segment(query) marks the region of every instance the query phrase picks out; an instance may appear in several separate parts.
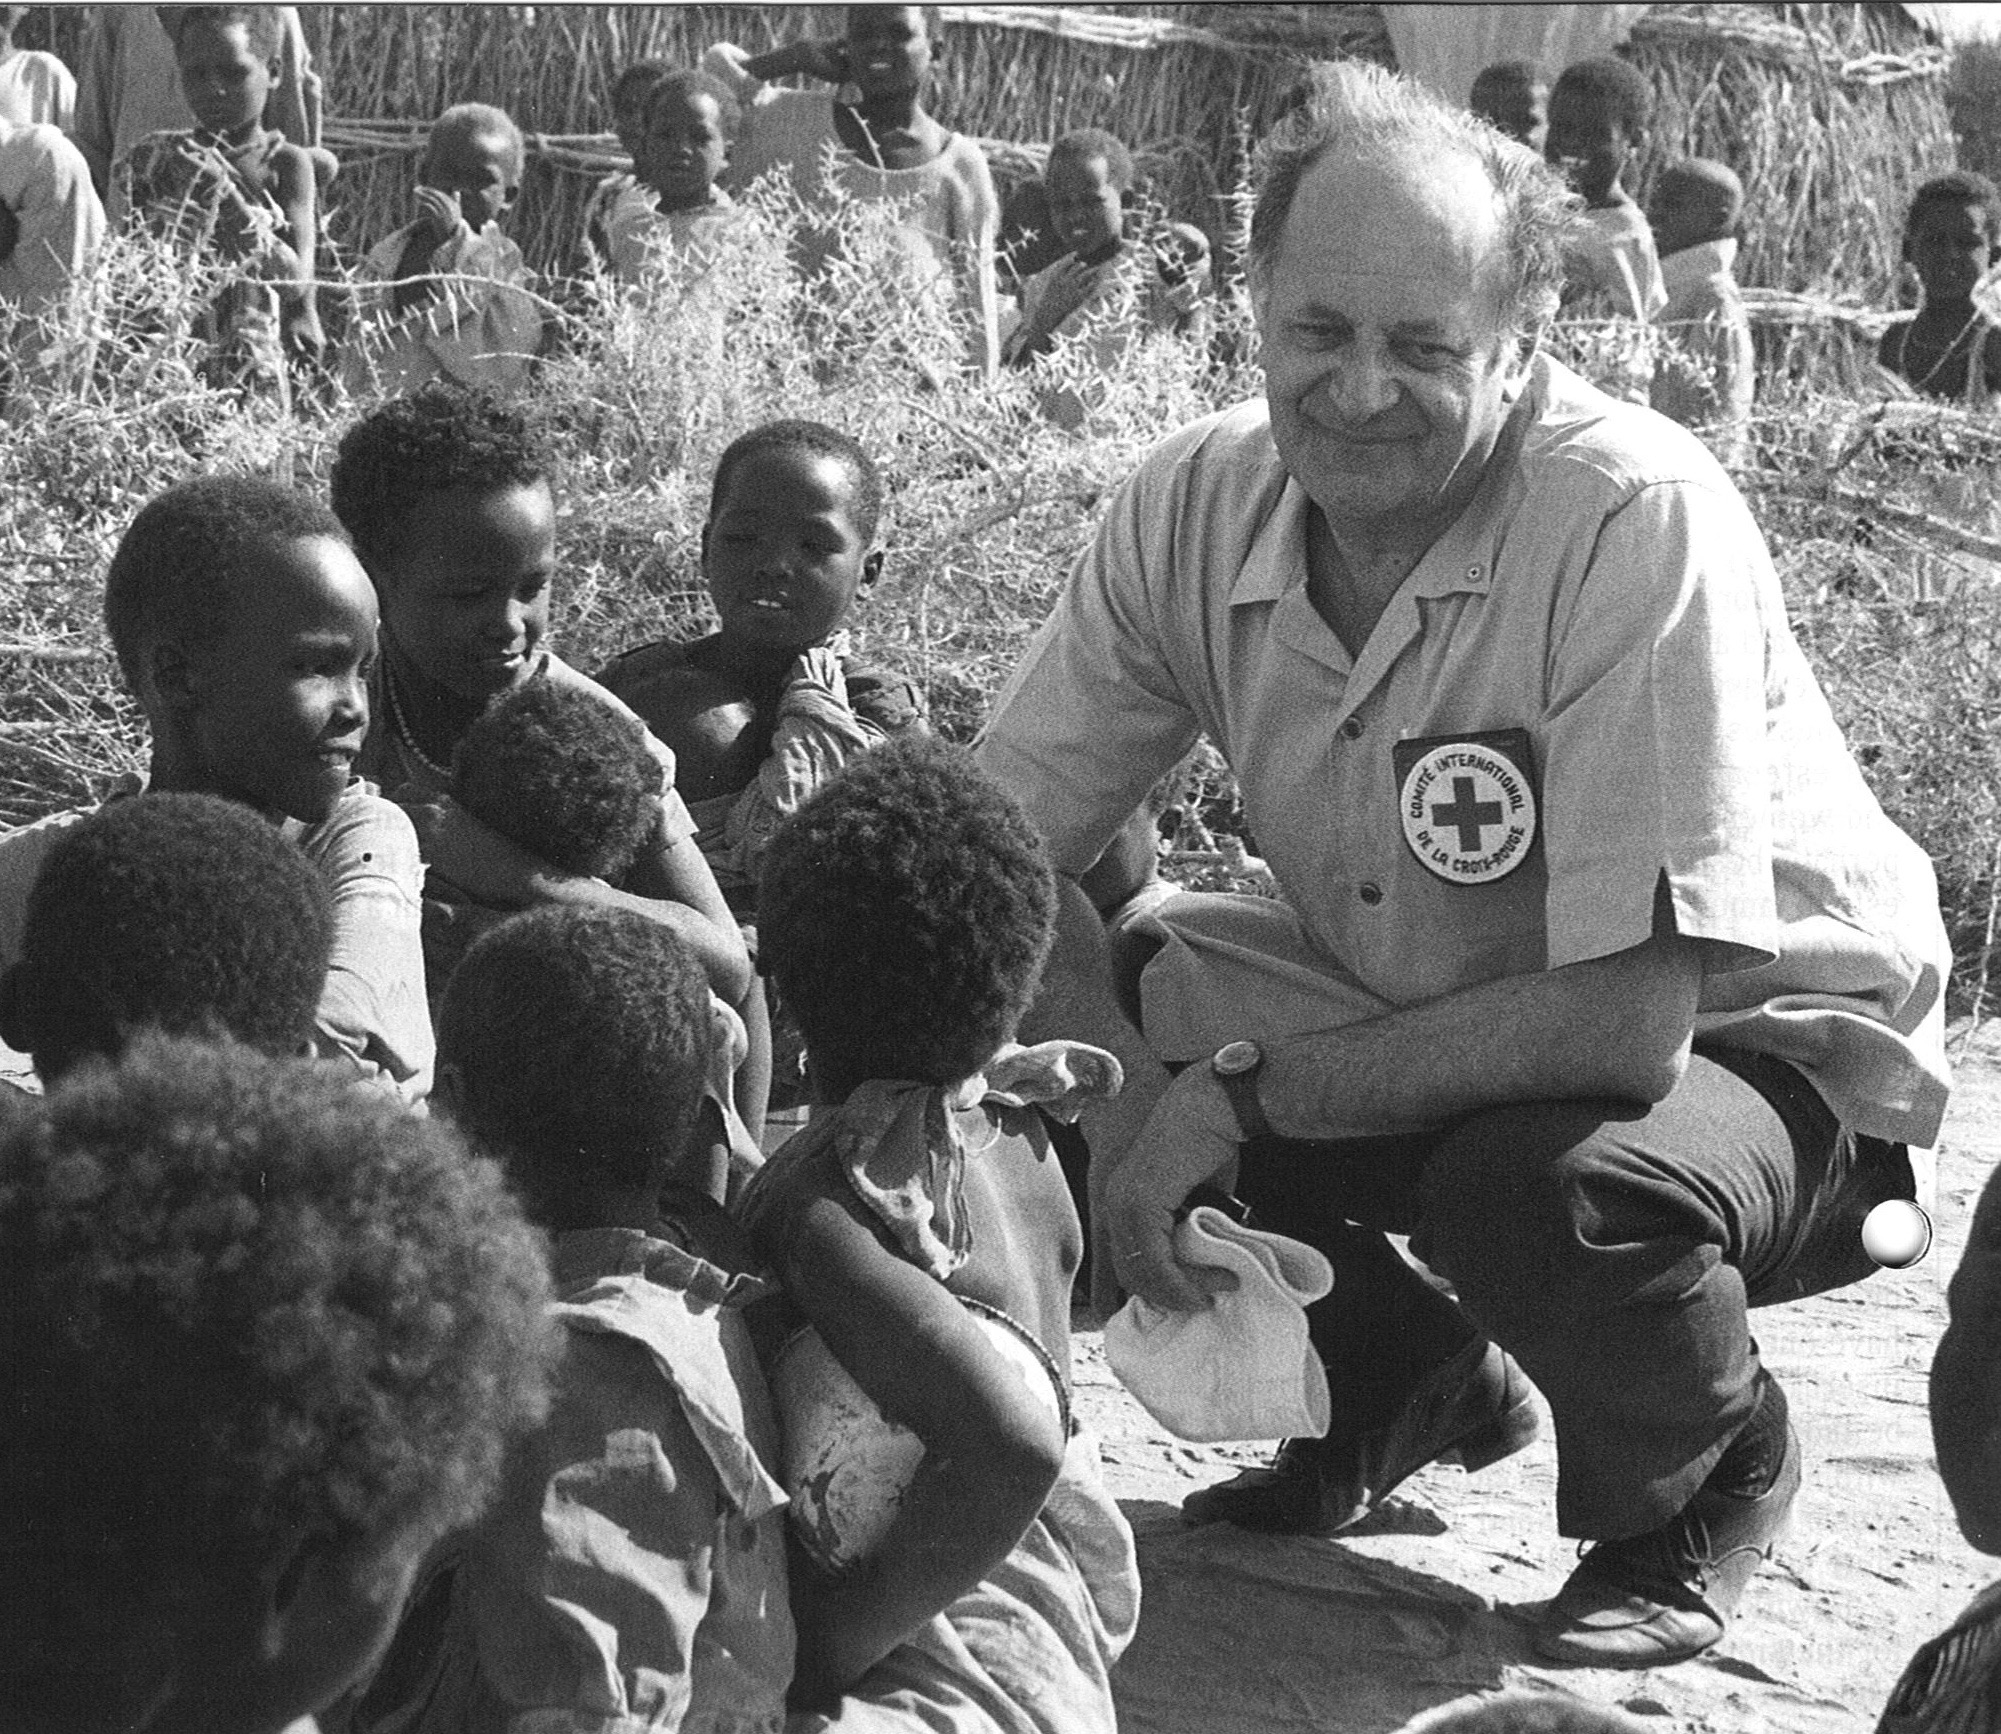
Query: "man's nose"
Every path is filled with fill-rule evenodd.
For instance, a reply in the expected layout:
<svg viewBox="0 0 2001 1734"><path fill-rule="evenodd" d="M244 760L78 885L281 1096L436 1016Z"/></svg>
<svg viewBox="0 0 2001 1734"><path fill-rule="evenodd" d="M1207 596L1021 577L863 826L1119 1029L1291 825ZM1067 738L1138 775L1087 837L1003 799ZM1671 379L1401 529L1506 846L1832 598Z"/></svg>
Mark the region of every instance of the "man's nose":
<svg viewBox="0 0 2001 1734"><path fill-rule="evenodd" d="M1373 347L1353 345L1332 361L1316 390L1333 419L1347 425L1360 425L1396 405L1403 391L1382 351Z"/></svg>

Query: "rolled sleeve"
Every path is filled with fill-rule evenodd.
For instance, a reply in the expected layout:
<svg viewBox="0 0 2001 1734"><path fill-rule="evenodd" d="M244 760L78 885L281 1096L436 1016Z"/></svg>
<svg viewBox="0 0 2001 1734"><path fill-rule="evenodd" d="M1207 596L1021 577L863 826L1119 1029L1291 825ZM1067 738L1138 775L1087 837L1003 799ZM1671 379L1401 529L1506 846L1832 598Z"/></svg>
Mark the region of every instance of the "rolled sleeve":
<svg viewBox="0 0 2001 1734"><path fill-rule="evenodd" d="M1765 683L1766 609L1778 604L1756 529L1735 496L1698 483L1664 482L1647 486L1606 519L1552 654L1544 760L1548 962L1552 968L1625 950L1649 939L1656 884L1665 876L1679 933L1711 943L1710 966L1727 970L1769 962L1778 952Z"/></svg>
<svg viewBox="0 0 2001 1734"><path fill-rule="evenodd" d="M1172 577L1176 512L1174 468L1156 453L1121 490L1103 527L1080 560L1062 596L1003 690L976 749L982 767L1013 791L1043 835L1058 870L1075 875L1089 869L1155 783L1195 742L1201 725L1171 669L1154 596ZM1186 587L1199 588L1203 573L1191 573Z"/></svg>

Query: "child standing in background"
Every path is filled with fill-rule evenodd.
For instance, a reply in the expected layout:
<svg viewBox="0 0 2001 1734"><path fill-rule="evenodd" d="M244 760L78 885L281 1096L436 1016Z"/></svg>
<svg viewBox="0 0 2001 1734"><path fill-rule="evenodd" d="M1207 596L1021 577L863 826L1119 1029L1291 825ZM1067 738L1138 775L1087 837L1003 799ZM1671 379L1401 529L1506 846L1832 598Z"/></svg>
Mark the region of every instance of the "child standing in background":
<svg viewBox="0 0 2001 1734"><path fill-rule="evenodd" d="M218 298L204 332L222 377L271 391L289 406L286 355L317 361L324 344L314 297L314 264L318 230L317 183L309 152L262 125L265 104L278 73L284 26L274 6L179 8L170 28L184 94L197 124L192 130L156 133L136 144L120 168L121 202L129 217L171 240L196 261L225 263L237 274Z"/></svg>
<svg viewBox="0 0 2001 1734"><path fill-rule="evenodd" d="M755 57L733 44L717 44L704 55L703 66L733 87L745 107L743 131L732 160L732 184L743 190L771 167L786 171L802 201L815 203L830 146L833 179L850 197L865 201L911 201L916 208L906 227L912 289L929 300L941 289L969 326L971 366L983 377L992 377L998 363L998 307L994 256L1000 206L988 166L974 141L946 130L923 106L931 69L935 15L930 7L857 4L848 8L846 34L839 40L804 40ZM765 81L803 73L834 88L808 91L770 88ZM808 274L823 261L808 249Z"/></svg>
<svg viewBox="0 0 2001 1734"><path fill-rule="evenodd" d="M1623 185L1623 177L1644 146L1654 97L1644 74L1627 62L1607 56L1574 63L1561 74L1550 97L1544 154L1586 202L1586 228L1572 256L1564 300L1567 309L1589 316L1597 305L1616 316L1642 321L1652 320L1666 300L1653 234L1643 213Z"/></svg>
<svg viewBox="0 0 2001 1734"><path fill-rule="evenodd" d="M1684 425L1701 430L1721 460L1730 465L1742 464L1748 452L1749 421L1755 389L1755 362L1749 319L1732 271L1738 247L1736 231L1744 202L1740 180L1724 163L1692 157L1668 167L1657 178L1650 214L1669 298L1657 318L1663 340L1651 387L1651 407Z"/></svg>
<svg viewBox="0 0 2001 1734"><path fill-rule="evenodd" d="M637 186L636 164L644 132L646 101L654 82L673 68L664 60L646 59L625 67L614 81L609 96L613 131L619 144L636 167L604 176L595 187L584 211L583 230L587 258L606 265L610 259L609 224L618 201Z"/></svg>
<svg viewBox="0 0 2001 1734"><path fill-rule="evenodd" d="M1889 328L1879 343L1879 362L1928 395L1984 407L2001 387L2001 331L1974 304L1973 292L2001 252L2001 192L1990 179L1969 171L1958 171L1926 181L1915 194L1906 219L1902 251L1922 284L1923 301L1915 320Z"/></svg>
<svg viewBox="0 0 2001 1734"><path fill-rule="evenodd" d="M1539 148L1538 136L1545 124L1549 93L1546 80L1532 63L1520 59L1495 63L1483 68L1473 81L1468 105L1472 113L1486 120L1527 148Z"/></svg>
<svg viewBox="0 0 2001 1734"><path fill-rule="evenodd" d="M661 256L699 257L719 231L738 215L732 198L716 183L726 168L741 121L740 107L727 84L702 71L675 71L661 76L649 90L644 128L636 155L638 183L614 204L609 223L610 263L615 274L630 285L642 282L649 262Z"/></svg>
<svg viewBox="0 0 2001 1734"><path fill-rule="evenodd" d="M535 299L525 291L527 270L519 247L501 232L500 222L517 197L524 168L524 144L519 129L504 110L470 102L449 108L434 123L418 175L414 220L377 243L363 263L364 289L356 310L358 327L344 370L349 391L407 392L442 374L458 384L510 391L524 385L543 342L543 321Z"/></svg>
<svg viewBox="0 0 2001 1734"><path fill-rule="evenodd" d="M629 704L673 751L702 849L734 911L747 918L754 904L759 863L777 825L852 758L896 734L923 727L917 690L892 674L860 668L847 657L843 628L857 599L878 577L884 555L875 542L884 497L880 473L858 441L818 423L782 420L741 435L718 460L701 541L703 570L720 623L717 632L690 643L657 643L626 652L601 672L605 687Z"/></svg>

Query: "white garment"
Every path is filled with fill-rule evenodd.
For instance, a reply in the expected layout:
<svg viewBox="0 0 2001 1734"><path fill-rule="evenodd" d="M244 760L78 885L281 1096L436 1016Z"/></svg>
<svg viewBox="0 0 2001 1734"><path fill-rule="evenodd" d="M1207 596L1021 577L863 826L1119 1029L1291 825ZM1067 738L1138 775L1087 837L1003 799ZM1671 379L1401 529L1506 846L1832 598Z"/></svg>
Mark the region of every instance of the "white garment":
<svg viewBox="0 0 2001 1734"><path fill-rule="evenodd" d="M1239 1278L1236 1289L1215 1295L1212 1305L1197 1312L1167 1312L1135 1296L1106 1323L1103 1339L1112 1371L1149 1413L1179 1438L1195 1442L1325 1436L1331 1423L1330 1395L1324 1367L1309 1341L1305 1307L1333 1289L1333 1267L1317 1249L1285 1236L1241 1226L1210 1205L1195 1207L1175 1230L1175 1256L1185 1266L1225 1268Z"/></svg>

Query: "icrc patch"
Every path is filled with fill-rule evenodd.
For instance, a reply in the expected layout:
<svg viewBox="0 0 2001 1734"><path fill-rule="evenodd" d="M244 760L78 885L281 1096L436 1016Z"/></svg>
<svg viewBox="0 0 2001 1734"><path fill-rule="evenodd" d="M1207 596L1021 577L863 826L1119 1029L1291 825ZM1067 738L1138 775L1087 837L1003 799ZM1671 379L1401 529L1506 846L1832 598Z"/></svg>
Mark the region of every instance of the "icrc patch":
<svg viewBox="0 0 2001 1734"><path fill-rule="evenodd" d="M1406 844L1425 869L1448 883L1469 886L1491 884L1515 872L1531 854L1538 832L1538 809L1527 731L1511 728L1457 737L1438 737L1395 743L1393 761L1397 776L1399 815Z"/></svg>

